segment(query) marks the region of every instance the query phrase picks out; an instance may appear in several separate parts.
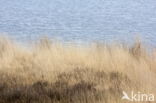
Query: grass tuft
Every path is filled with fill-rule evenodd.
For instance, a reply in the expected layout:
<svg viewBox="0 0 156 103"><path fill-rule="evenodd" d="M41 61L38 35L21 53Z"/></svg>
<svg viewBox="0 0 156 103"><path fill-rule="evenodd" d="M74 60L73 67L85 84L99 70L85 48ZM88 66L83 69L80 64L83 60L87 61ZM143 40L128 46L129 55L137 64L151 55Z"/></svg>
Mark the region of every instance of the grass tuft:
<svg viewBox="0 0 156 103"><path fill-rule="evenodd" d="M156 58L154 53L150 54L147 51L140 42L136 42L132 47L117 45L109 45L99 44L87 46L78 46L74 45L70 46L66 46L59 43L51 42L46 38L42 39L34 46L27 48L22 47L6 38L1 38L0 41L0 103L128 103L130 102L121 99L122 95L122 91L132 91L156 94L156 83L154 82L156 77Z"/></svg>

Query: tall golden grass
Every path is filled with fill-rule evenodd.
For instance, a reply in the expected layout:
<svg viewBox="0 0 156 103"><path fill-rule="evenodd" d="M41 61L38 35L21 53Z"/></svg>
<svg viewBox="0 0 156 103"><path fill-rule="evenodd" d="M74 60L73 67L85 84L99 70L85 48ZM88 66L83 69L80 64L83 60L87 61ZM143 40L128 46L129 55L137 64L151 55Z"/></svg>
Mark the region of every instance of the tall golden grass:
<svg viewBox="0 0 156 103"><path fill-rule="evenodd" d="M69 46L59 43L51 42L46 39L41 39L38 43L34 44L29 47L23 47L12 41L6 38L1 37L0 42L0 103L129 103L129 101L121 100L123 90L128 92L133 91L145 93L151 93L156 94L156 56L154 52L150 53L143 47L141 43L137 42L133 46L129 46L121 44L111 45L107 45L98 43L88 46L77 46L73 44Z"/></svg>

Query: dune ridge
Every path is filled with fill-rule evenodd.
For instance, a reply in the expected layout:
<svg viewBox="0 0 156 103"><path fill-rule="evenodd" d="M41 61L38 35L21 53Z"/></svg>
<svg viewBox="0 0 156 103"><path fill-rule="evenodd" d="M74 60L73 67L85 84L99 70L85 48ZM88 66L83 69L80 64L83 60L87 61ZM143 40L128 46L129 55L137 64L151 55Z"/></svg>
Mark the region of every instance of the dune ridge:
<svg viewBox="0 0 156 103"><path fill-rule="evenodd" d="M156 53L152 52L152 53L147 52L146 48L140 42L136 42L133 46L129 46L122 44L113 44L108 45L100 43L94 43L94 45L86 46L78 46L74 45L66 46L60 43L53 42L47 39L40 39L37 43L25 48L19 45L15 42L1 36L0 41L0 103L129 103L131 101L121 100L123 90L128 92L132 91L147 93L151 93L156 94L156 82L154 82L156 79Z"/></svg>

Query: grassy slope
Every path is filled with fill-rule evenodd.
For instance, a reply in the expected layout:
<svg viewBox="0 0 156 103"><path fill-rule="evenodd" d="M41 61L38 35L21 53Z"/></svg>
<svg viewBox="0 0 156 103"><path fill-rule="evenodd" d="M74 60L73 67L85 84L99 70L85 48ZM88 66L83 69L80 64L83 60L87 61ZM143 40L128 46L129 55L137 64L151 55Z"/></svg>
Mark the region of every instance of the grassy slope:
<svg viewBox="0 0 156 103"><path fill-rule="evenodd" d="M88 47L66 46L62 45L58 43L51 43L46 40L42 40L28 49L21 47L16 44L5 38L0 39L0 103L129 103L126 101L121 100L122 92L123 90L128 92L132 91L139 91L145 93L152 93L156 94L156 82L154 82L156 78L156 60L153 53L151 57L142 47L140 43L136 43L133 47L127 47L124 45L112 45L108 46L100 44L96 44Z"/></svg>

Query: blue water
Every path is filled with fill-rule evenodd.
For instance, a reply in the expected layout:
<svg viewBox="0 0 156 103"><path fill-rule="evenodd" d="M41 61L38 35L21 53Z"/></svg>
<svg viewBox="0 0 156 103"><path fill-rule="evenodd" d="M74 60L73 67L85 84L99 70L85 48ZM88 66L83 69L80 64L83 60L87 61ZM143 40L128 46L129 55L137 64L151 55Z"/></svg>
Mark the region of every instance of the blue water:
<svg viewBox="0 0 156 103"><path fill-rule="evenodd" d="M143 41L151 45L156 45L156 0L0 0L0 33L4 34L4 33L19 40L32 40L41 36L42 35L47 35L51 38L55 38L62 41L69 42L73 41L78 42L103 41L131 41L136 35L140 35Z"/></svg>

